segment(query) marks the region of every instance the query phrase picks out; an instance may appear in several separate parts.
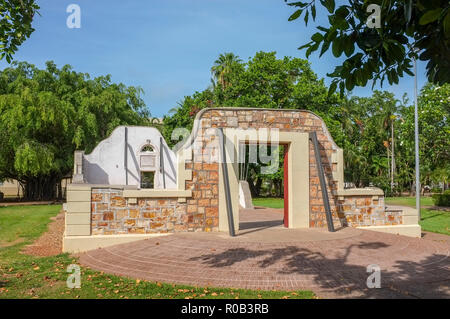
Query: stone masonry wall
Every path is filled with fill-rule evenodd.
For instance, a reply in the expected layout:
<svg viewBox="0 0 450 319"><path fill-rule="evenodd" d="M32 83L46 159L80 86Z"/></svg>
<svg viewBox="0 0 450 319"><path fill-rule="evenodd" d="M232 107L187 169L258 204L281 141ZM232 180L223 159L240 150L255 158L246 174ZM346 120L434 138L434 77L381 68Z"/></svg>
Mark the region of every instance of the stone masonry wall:
<svg viewBox="0 0 450 319"><path fill-rule="evenodd" d="M186 168L193 170L192 176L192 180L186 182L186 189L192 190L192 198L187 199L187 212L186 214L188 222L188 231L218 231L219 219L219 164L217 163L212 163L193 162L189 163L186 163Z"/></svg>
<svg viewBox="0 0 450 319"><path fill-rule="evenodd" d="M186 214L186 203L178 203L177 198L138 198L136 204L131 204L128 199L123 197L123 190L119 189L97 189L93 188L91 194L91 223L92 235L132 234L135 233L141 234L150 233L163 233L188 230L187 226L189 222L189 218Z"/></svg>
<svg viewBox="0 0 450 319"><path fill-rule="evenodd" d="M337 181L333 180L332 173L338 168L331 164L331 154L337 150L325 128L325 123L315 114L305 111L294 110L290 111L283 110L279 111L275 110L211 109L205 111L199 119L200 123L194 144L200 146L194 153L193 161L186 164L186 169L193 169L193 181L186 181L186 189L193 190L193 198L188 201L188 208L187 215L192 217L194 223L189 227L204 229L210 225L204 224L209 218L212 222L214 231L218 223L218 172L219 167L217 163L209 164L218 160L218 136L208 135L208 128L239 128L243 129L254 128L275 128L280 131L297 132L308 132L316 131L321 151L321 155L327 180L331 207L335 223L340 223L337 213L337 205L336 198L333 194L337 187ZM312 143L310 145L310 227L326 227L326 219L319 179L316 167ZM201 214L205 214L203 218L196 217Z"/></svg>
<svg viewBox="0 0 450 319"><path fill-rule="evenodd" d="M313 131L317 133L323 167L326 177L328 192L334 223L338 225L346 224L351 226L372 225L390 225L402 223L400 213L385 213L383 197L376 201L371 198L345 197L343 201L338 201L337 190L337 181L332 178L337 169L337 165L332 163L331 158L337 149L329 134L323 121L313 113L296 110L291 111L262 109L237 109L207 109L200 115L198 128L193 143L193 159L185 163L185 168L192 171L192 180L185 181L185 190L192 190L192 196L182 203L176 198L138 198L136 204L132 204L129 199L123 197L122 189L92 189L92 234L113 234L171 232L184 231L217 231L219 223L219 139L216 131L211 135L211 128L237 128L246 129L275 128L280 131L309 133ZM310 214L310 227L326 227L326 217L312 143L310 142L309 156Z"/></svg>
<svg viewBox="0 0 450 319"><path fill-rule="evenodd" d="M359 226L370 226L393 225L398 225L402 224L402 210L397 210L385 211L384 198L380 196L345 196L343 199L339 200L339 205L340 216L343 217L345 226L350 226L354 227Z"/></svg>

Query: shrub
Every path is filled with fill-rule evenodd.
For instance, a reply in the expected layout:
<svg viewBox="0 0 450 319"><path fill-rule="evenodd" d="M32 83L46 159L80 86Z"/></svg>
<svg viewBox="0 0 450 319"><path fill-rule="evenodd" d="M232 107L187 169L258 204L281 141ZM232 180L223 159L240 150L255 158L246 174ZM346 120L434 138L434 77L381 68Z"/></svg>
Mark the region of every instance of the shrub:
<svg viewBox="0 0 450 319"><path fill-rule="evenodd" d="M440 194L434 194L432 195L433 199L435 205L438 206L450 207L450 190L446 190L444 193Z"/></svg>
<svg viewBox="0 0 450 319"><path fill-rule="evenodd" d="M391 191L390 183L389 179L384 176L378 176L371 178L372 185L374 186L382 189L385 195L385 197L390 197L394 195L394 192Z"/></svg>
<svg viewBox="0 0 450 319"><path fill-rule="evenodd" d="M432 193L440 193L442 192L442 188L438 187L433 187L431 190Z"/></svg>

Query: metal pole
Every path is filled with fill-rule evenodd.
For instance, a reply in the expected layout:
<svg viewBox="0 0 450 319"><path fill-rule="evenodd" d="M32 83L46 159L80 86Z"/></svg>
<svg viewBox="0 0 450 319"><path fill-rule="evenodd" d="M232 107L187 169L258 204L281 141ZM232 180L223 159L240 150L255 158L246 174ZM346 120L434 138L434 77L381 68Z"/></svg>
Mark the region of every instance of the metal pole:
<svg viewBox="0 0 450 319"><path fill-rule="evenodd" d="M164 151L163 147L164 147L163 143L163 139L164 138L160 137L160 172L162 172L163 178L163 187L165 190L166 186L165 170L164 167L164 154L163 156Z"/></svg>
<svg viewBox="0 0 450 319"><path fill-rule="evenodd" d="M419 221L421 220L420 201L420 189L421 191L420 182L420 177L419 154L419 137L418 114L418 110L417 87L417 66L416 59L414 56L414 76L415 86L414 90L415 100L415 111L414 115L415 131L415 168L416 190L416 208L418 212Z"/></svg>
<svg viewBox="0 0 450 319"><path fill-rule="evenodd" d="M325 211L328 229L329 232L335 232L332 216L329 200L324 171L322 166L322 162L320 152L317 136L316 132L314 131L309 133L310 138L313 143L316 162L317 170L319 177L320 184Z"/></svg>
<svg viewBox="0 0 450 319"><path fill-rule="evenodd" d="M394 186L394 182L395 164L394 160L395 162L394 141L394 124L393 122L394 120L391 116L391 141L392 145L391 146L392 150L391 163L391 193L393 192Z"/></svg>
<svg viewBox="0 0 450 319"><path fill-rule="evenodd" d="M229 179L227 166L226 157L225 140L222 128L219 128L220 147L221 151L222 170L223 176L225 194L227 209L227 215L228 219L229 231L230 236L234 237L235 235L234 221L233 214L231 198L229 183Z"/></svg>
<svg viewBox="0 0 450 319"><path fill-rule="evenodd" d="M128 148L128 131L127 127L125 127L124 142L124 160L125 178L125 184L128 185L128 169L127 164L128 156L127 158Z"/></svg>

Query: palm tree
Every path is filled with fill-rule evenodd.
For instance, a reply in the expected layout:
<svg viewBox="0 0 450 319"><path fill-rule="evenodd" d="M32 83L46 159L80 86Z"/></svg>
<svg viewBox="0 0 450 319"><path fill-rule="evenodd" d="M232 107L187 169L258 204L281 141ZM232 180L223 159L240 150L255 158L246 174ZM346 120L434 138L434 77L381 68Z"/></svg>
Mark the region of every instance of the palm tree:
<svg viewBox="0 0 450 319"><path fill-rule="evenodd" d="M211 72L215 80L222 85L223 88L226 88L228 84L226 81L226 76L231 73L234 65L243 61L236 55L232 53L223 53L225 54L220 54L218 58L214 63L211 69Z"/></svg>
<svg viewBox="0 0 450 319"><path fill-rule="evenodd" d="M383 170L387 168L388 166L388 159L380 156L375 155L375 156L372 157L372 163L371 168L373 171L377 176L381 176L383 172Z"/></svg>
<svg viewBox="0 0 450 319"><path fill-rule="evenodd" d="M216 88L216 84L213 78L210 79L211 83L208 87L207 90L212 91L210 92L214 92L215 88Z"/></svg>
<svg viewBox="0 0 450 319"><path fill-rule="evenodd" d="M390 94L386 96L377 92L378 98L381 104L378 111L379 117L379 132L382 137L383 135L383 144L386 149L387 153L387 158L391 160L390 167L390 186L392 192L394 185L394 179L396 167L395 160L395 152L394 147L395 143L394 136L394 125L397 118L396 113L398 108L397 104L401 101L396 99ZM388 150L390 146L391 150Z"/></svg>

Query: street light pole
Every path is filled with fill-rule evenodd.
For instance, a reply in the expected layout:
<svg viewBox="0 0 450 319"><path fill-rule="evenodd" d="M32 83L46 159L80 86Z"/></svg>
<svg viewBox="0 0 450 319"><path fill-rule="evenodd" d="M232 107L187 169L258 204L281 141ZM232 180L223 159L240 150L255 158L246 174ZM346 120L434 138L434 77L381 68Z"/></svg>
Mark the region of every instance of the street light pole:
<svg viewBox="0 0 450 319"><path fill-rule="evenodd" d="M419 221L421 220L420 201L420 191L421 189L420 184L420 180L419 157L419 137L418 114L418 110L417 87L417 66L416 59L414 56L414 76L415 86L414 90L415 102L415 111L414 115L415 133L415 168L416 190L416 207L418 214Z"/></svg>

